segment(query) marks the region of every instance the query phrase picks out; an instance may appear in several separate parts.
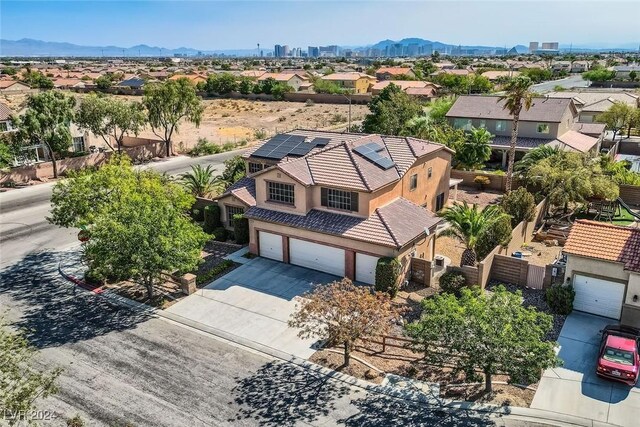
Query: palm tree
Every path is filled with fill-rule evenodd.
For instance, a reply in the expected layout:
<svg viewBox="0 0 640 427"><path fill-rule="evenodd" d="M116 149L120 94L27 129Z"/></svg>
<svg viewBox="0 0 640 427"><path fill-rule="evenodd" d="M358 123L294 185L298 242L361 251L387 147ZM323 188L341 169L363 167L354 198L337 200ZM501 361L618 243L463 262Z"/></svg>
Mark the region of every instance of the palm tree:
<svg viewBox="0 0 640 427"><path fill-rule="evenodd" d="M236 156L230 159L229 159L224 162L225 168L222 173L214 179L214 184L215 188L225 191L235 183L246 176L246 168L245 163L241 156Z"/></svg>
<svg viewBox="0 0 640 427"><path fill-rule="evenodd" d="M217 186L215 180L214 173L214 169L209 165L205 168L200 165L195 165L191 167L192 171L181 175L181 179L184 186L196 197L206 197L213 193Z"/></svg>
<svg viewBox="0 0 640 427"><path fill-rule="evenodd" d="M521 160L517 162L514 166L515 171L522 175L526 175L529 169L540 161L546 158L551 157L559 153L560 149L556 147L554 147L547 145L541 145L526 153Z"/></svg>
<svg viewBox="0 0 640 427"><path fill-rule="evenodd" d="M466 134L464 143L459 145L455 157L464 170L472 170L478 167L482 167L486 161L491 157L491 149L490 145L493 136L485 128L472 128L472 130Z"/></svg>
<svg viewBox="0 0 640 427"><path fill-rule="evenodd" d="M470 265L475 265L477 257L476 252L476 246L480 237L496 222L508 215L499 206L495 205L488 206L480 210L476 204L470 206L465 202L462 204L456 204L443 210L438 214L448 222L451 226L441 234L446 235L455 236L465 244L466 248L462 254L461 261L461 266Z"/></svg>
<svg viewBox="0 0 640 427"><path fill-rule="evenodd" d="M518 132L519 116L523 107L527 110L531 107L533 99L533 94L528 90L532 84L531 79L525 76L520 75L510 80L505 86L506 94L499 97L498 102L505 101L503 109L508 109L513 118L513 125L508 160L508 164L506 184L505 192L509 193L511 189L513 169Z"/></svg>

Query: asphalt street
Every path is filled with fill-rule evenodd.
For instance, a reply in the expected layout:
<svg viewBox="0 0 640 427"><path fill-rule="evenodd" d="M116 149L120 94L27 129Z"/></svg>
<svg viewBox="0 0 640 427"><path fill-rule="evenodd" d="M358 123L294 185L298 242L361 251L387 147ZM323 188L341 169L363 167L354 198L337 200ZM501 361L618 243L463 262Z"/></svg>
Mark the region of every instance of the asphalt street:
<svg viewBox="0 0 640 427"><path fill-rule="evenodd" d="M580 88L584 88L589 87L589 82L582 79L582 75L578 74L566 78L545 82L538 84L532 86L532 92L543 93L554 91L556 86L559 86L565 89Z"/></svg>
<svg viewBox="0 0 640 427"><path fill-rule="evenodd" d="M77 230L63 229L48 223L45 218L49 214L51 193L54 183L45 183L0 193L0 266L6 266L37 250L67 248L77 243ZM224 161L244 151L235 151L195 158L183 156L152 162L137 167L150 168L171 175L176 175L189 171L192 165L211 165L217 173L224 169Z"/></svg>

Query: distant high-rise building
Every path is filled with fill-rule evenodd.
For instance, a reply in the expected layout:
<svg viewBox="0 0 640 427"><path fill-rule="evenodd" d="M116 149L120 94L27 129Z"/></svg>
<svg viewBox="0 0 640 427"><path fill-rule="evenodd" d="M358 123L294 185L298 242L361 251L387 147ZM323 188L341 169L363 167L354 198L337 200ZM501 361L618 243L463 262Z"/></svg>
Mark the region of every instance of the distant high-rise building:
<svg viewBox="0 0 640 427"><path fill-rule="evenodd" d="M320 55L318 47L310 46L308 46L308 56L311 57L317 57Z"/></svg>
<svg viewBox="0 0 640 427"><path fill-rule="evenodd" d="M537 42L530 42L529 45L529 52L532 53L535 51L537 51L539 47L539 43Z"/></svg>
<svg viewBox="0 0 640 427"><path fill-rule="evenodd" d="M283 53L283 46L279 45L275 45L274 50L274 57L280 57L284 56Z"/></svg>
<svg viewBox="0 0 640 427"><path fill-rule="evenodd" d="M319 49L319 56L334 57L338 56L338 46L336 45L333 45L329 46L320 46Z"/></svg>
<svg viewBox="0 0 640 427"><path fill-rule="evenodd" d="M559 43L557 42L543 42L542 45L542 49L554 50L558 50L559 46Z"/></svg>
<svg viewBox="0 0 640 427"><path fill-rule="evenodd" d="M285 57L289 56L290 54L290 49L288 45L284 45L283 47L282 45L282 56Z"/></svg>

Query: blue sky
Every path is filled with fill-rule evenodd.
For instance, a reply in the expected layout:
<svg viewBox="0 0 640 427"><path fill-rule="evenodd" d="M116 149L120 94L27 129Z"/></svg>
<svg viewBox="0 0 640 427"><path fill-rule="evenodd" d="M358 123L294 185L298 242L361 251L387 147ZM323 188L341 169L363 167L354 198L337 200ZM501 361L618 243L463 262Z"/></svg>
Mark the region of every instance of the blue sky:
<svg viewBox="0 0 640 427"><path fill-rule="evenodd" d="M175 48L183 46L206 50L252 48L259 42L264 49L271 49L275 43L304 48L308 45L365 45L389 38L395 40L405 37L418 37L455 44L507 45L526 44L531 40L559 42L566 45L633 46L640 44L640 0L616 1L571 0L567 1L540 0L536 1L513 0L493 1L339 1L163 1L13 1L1 0L0 5L0 37L6 39L30 38L87 45L114 45L127 47L138 44Z"/></svg>

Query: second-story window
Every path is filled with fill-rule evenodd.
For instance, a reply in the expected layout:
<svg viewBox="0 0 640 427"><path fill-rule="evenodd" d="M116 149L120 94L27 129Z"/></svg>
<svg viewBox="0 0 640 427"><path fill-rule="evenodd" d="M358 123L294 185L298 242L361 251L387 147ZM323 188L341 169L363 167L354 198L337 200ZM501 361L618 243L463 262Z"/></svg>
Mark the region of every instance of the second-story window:
<svg viewBox="0 0 640 427"><path fill-rule="evenodd" d="M506 131L506 121L505 121L500 120L495 122L495 129L497 132Z"/></svg>
<svg viewBox="0 0 640 427"><path fill-rule="evenodd" d="M472 128L472 120L470 119L460 119L456 118L455 120L454 118L454 126L456 129L471 130Z"/></svg>
<svg viewBox="0 0 640 427"><path fill-rule="evenodd" d="M250 162L249 163L249 173L252 174L260 171L263 170L264 166L262 163Z"/></svg>
<svg viewBox="0 0 640 427"><path fill-rule="evenodd" d="M289 204L293 205L295 203L294 192L294 185L290 184L274 182L267 182L267 190L268 200L272 202L282 203Z"/></svg>
<svg viewBox="0 0 640 427"><path fill-rule="evenodd" d="M410 176L410 190L412 191L416 189L418 184L418 175L416 174Z"/></svg>
<svg viewBox="0 0 640 427"><path fill-rule="evenodd" d="M358 202L358 193L335 189L327 188L321 188L321 205L330 208L351 211L359 211Z"/></svg>
<svg viewBox="0 0 640 427"><path fill-rule="evenodd" d="M538 123L537 126L537 133L545 134L549 134L550 131L549 126L547 123Z"/></svg>

